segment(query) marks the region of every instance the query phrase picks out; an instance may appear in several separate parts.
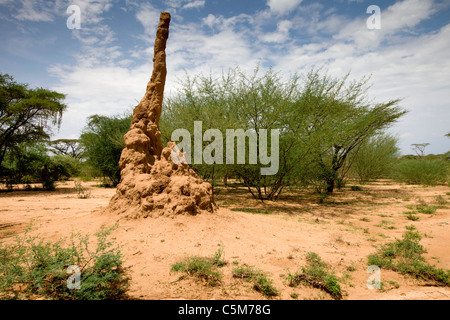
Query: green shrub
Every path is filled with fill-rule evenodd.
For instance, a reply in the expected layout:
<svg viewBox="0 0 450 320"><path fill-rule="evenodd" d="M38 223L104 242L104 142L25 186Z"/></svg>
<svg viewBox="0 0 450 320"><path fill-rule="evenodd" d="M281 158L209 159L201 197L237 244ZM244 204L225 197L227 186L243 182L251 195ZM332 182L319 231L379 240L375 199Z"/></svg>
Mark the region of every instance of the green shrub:
<svg viewBox="0 0 450 320"><path fill-rule="evenodd" d="M415 159L410 159L406 160L401 160L397 165L395 169L396 174L395 174L397 181L404 182L410 184L416 184L420 185L433 186L447 181L448 173L448 168L446 163L442 160L437 159L433 160Z"/></svg>
<svg viewBox="0 0 450 320"><path fill-rule="evenodd" d="M428 264L422 254L427 252L419 242L421 239L421 235L416 231L414 227L407 227L408 231L403 234L403 239L397 239L393 242L388 243L380 247L376 253L368 256L368 264L388 269L410 275L423 280L432 280L441 285L450 286L450 270L444 270Z"/></svg>
<svg viewBox="0 0 450 320"><path fill-rule="evenodd" d="M307 284L320 289L328 293L335 299L342 299L342 291L339 283L339 279L332 273L328 272L328 265L322 260L318 254L313 252L306 253L307 267L302 267L302 271L292 274L289 273L286 278L287 278L289 286L293 287L297 286L301 283Z"/></svg>
<svg viewBox="0 0 450 320"><path fill-rule="evenodd" d="M216 286L220 284L222 279L222 274L216 268L221 267L227 264L227 261L222 260L223 250L221 247L212 257L199 257L195 256L189 257L184 261L173 264L171 270L175 272L184 272L191 276L201 279L205 279L209 286Z"/></svg>
<svg viewBox="0 0 450 320"><path fill-rule="evenodd" d="M438 206L435 206L427 204L422 198L417 205L413 206L414 209L415 207L415 211L416 213L429 214L434 214L438 208Z"/></svg>
<svg viewBox="0 0 450 320"><path fill-rule="evenodd" d="M232 269L233 277L238 278L244 279L252 283L255 290L261 293L267 297L271 297L276 296L280 293L278 291L273 285L273 281L267 278L267 275L260 270L256 269L252 266L245 265L240 267Z"/></svg>
<svg viewBox="0 0 450 320"><path fill-rule="evenodd" d="M17 237L15 243L6 245L0 244L0 299L39 299L84 300L117 299L125 298L129 279L125 274L121 252L107 238L117 225L111 228L102 227L100 231L95 234L97 238L97 246L95 250L89 250L89 235L84 236L72 234L69 245L65 245L65 238L55 243L38 240L38 236L29 236L30 226L22 237ZM69 289L68 284L68 266L78 266L80 273L80 289Z"/></svg>

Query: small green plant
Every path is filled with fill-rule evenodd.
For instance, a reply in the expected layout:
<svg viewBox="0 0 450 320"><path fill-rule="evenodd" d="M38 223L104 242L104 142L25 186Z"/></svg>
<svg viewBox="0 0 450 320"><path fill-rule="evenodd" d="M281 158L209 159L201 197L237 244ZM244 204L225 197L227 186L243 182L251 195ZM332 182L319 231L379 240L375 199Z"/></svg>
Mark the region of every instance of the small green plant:
<svg viewBox="0 0 450 320"><path fill-rule="evenodd" d="M89 235L72 234L69 244L65 244L65 238L55 243L45 242L37 236L30 236L31 226L26 229L24 236L16 236L15 243L4 245L0 243L0 299L33 299L40 298L49 299L82 300L118 299L125 298L129 280L123 267L122 256L119 249L107 239L110 234L118 225L110 228L102 227L100 231L95 234L97 238L97 246L95 250L91 250L89 244ZM67 272L71 266L75 266L80 270L79 288L71 289L67 285L69 276Z"/></svg>
<svg viewBox="0 0 450 320"><path fill-rule="evenodd" d="M384 220L382 220L380 224L374 225L374 226L383 228L384 229L389 230L393 230L398 229L393 225L394 223L395 222Z"/></svg>
<svg viewBox="0 0 450 320"><path fill-rule="evenodd" d="M289 286L294 287L302 283L318 288L330 294L333 299L342 299L342 292L339 280L334 274L328 271L328 266L320 257L317 253L311 252L307 252L306 257L307 263L306 267L302 267L302 271L292 274L290 273L286 276Z"/></svg>
<svg viewBox="0 0 450 320"><path fill-rule="evenodd" d="M221 284L222 275L217 268L221 267L227 264L227 262L221 259L223 254L223 248L221 248L211 257L199 257L195 256L189 257L182 262L178 262L172 265L171 270L175 272L184 272L191 276L201 279L205 280L207 284L213 287Z"/></svg>
<svg viewBox="0 0 450 320"><path fill-rule="evenodd" d="M351 191L363 191L363 189L359 186L351 186L350 189L351 187Z"/></svg>
<svg viewBox="0 0 450 320"><path fill-rule="evenodd" d="M86 199L90 198L91 194L91 192L87 190L86 189L81 183L80 181L74 181L75 188L74 188L77 193L77 197L80 199Z"/></svg>
<svg viewBox="0 0 450 320"><path fill-rule="evenodd" d="M436 199L435 202L440 206L444 206L448 204L448 201L441 195L439 195L434 198Z"/></svg>
<svg viewBox="0 0 450 320"><path fill-rule="evenodd" d="M416 231L415 227L409 226L404 234L402 239L396 239L394 242L390 242L380 247L376 253L368 256L368 264L377 266L399 272L403 274L407 274L422 280L430 280L442 285L450 286L450 270L444 270L428 264L422 255L427 252L420 243L421 237L420 233Z"/></svg>
<svg viewBox="0 0 450 320"><path fill-rule="evenodd" d="M433 206L428 204L422 199L420 199L419 202L419 204L415 205L415 208L417 212L424 214L434 214L438 208L437 206Z"/></svg>
<svg viewBox="0 0 450 320"><path fill-rule="evenodd" d="M418 216L411 213L410 213L406 216L407 218L408 219L412 221L418 221L420 218Z"/></svg>
<svg viewBox="0 0 450 320"><path fill-rule="evenodd" d="M243 265L243 266L235 268L232 271L233 277L238 278L244 279L252 283L255 290L261 293L267 297L271 297L276 296L280 293L278 291L273 285L273 281L267 277L267 275L260 270L254 268L253 266Z"/></svg>

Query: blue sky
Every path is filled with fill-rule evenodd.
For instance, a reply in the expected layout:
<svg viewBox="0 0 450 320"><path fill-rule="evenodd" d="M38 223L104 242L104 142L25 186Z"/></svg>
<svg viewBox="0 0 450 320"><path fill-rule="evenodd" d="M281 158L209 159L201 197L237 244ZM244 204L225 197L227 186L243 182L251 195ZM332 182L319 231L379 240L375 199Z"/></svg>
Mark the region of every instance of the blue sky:
<svg viewBox="0 0 450 320"><path fill-rule="evenodd" d="M443 153L450 150L450 139L443 136L450 131L450 0L407 0L395 1L373 0L337 0L321 1L299 0L154 0L147 1L127 0L0 0L0 72L13 75L17 81L28 83L32 86L49 88L67 94L68 111L64 114L62 125L53 138L77 138L85 125L87 117L94 114L115 115L131 110L142 97L152 71L153 43L160 12L167 11L173 14L167 51L168 73L166 95L176 94L179 81L186 73L193 75L200 73L217 75L237 65L250 73L258 64L263 68L272 67L286 77L296 72L303 73L315 66L324 66L332 76L342 77L351 70L351 77L358 79L371 74L371 97L380 102L403 97L401 105L410 112L389 130L399 136L402 154L412 153L411 143L430 143L426 153ZM67 29L68 8L72 4L79 5L81 12L81 30ZM366 12L369 5L377 5L381 10L381 29L369 30L366 22L372 16Z"/></svg>

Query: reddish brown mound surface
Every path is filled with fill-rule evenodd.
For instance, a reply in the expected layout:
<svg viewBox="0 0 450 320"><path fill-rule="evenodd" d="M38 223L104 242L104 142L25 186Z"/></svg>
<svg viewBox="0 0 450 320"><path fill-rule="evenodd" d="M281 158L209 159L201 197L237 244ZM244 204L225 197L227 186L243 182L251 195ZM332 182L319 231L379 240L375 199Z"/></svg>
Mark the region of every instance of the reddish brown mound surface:
<svg viewBox="0 0 450 320"><path fill-rule="evenodd" d="M122 179L117 188L117 192L110 202L108 211L129 218L143 218L167 215L190 214L194 215L203 212L214 212L214 203L211 185L202 181L187 164L177 164L172 161L171 154L176 143L171 143L163 150L159 128L159 123L162 107L165 82L167 73L165 48L169 34L170 14L162 11L156 37L153 72L144 97L134 111L133 118L129 132L124 136L125 148L122 153L120 161L121 175Z"/></svg>

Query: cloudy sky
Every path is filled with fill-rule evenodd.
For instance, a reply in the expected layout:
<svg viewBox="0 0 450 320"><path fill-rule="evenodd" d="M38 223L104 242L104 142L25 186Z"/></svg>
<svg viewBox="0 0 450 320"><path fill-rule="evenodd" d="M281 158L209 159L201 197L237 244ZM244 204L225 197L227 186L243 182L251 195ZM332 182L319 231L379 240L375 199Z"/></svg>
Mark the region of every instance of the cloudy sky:
<svg viewBox="0 0 450 320"><path fill-rule="evenodd" d="M272 67L287 77L295 72L302 73L315 66L325 66L331 75L341 77L351 70L351 76L357 79L372 74L370 95L379 102L403 97L401 105L410 112L389 131L399 137L402 154L412 153L411 143L430 143L426 153L443 153L450 150L450 139L444 137L450 130L450 1L446 0L334 0L322 1L300 0L154 0L147 1L127 0L0 0L0 72L13 75L17 81L27 83L34 87L45 87L67 94L68 111L64 115L62 125L53 138L77 138L85 125L87 117L94 114L115 115L130 111L142 97L151 74L155 32L161 11L168 11L173 14L167 51L168 74L166 95L175 94L179 81L186 73L194 75L200 73L217 75L236 65L249 72L259 65L263 68ZM69 18L74 13L68 9L71 4L80 8L80 29L67 28L77 21ZM379 20L375 11L367 10L372 4L380 8Z"/></svg>

